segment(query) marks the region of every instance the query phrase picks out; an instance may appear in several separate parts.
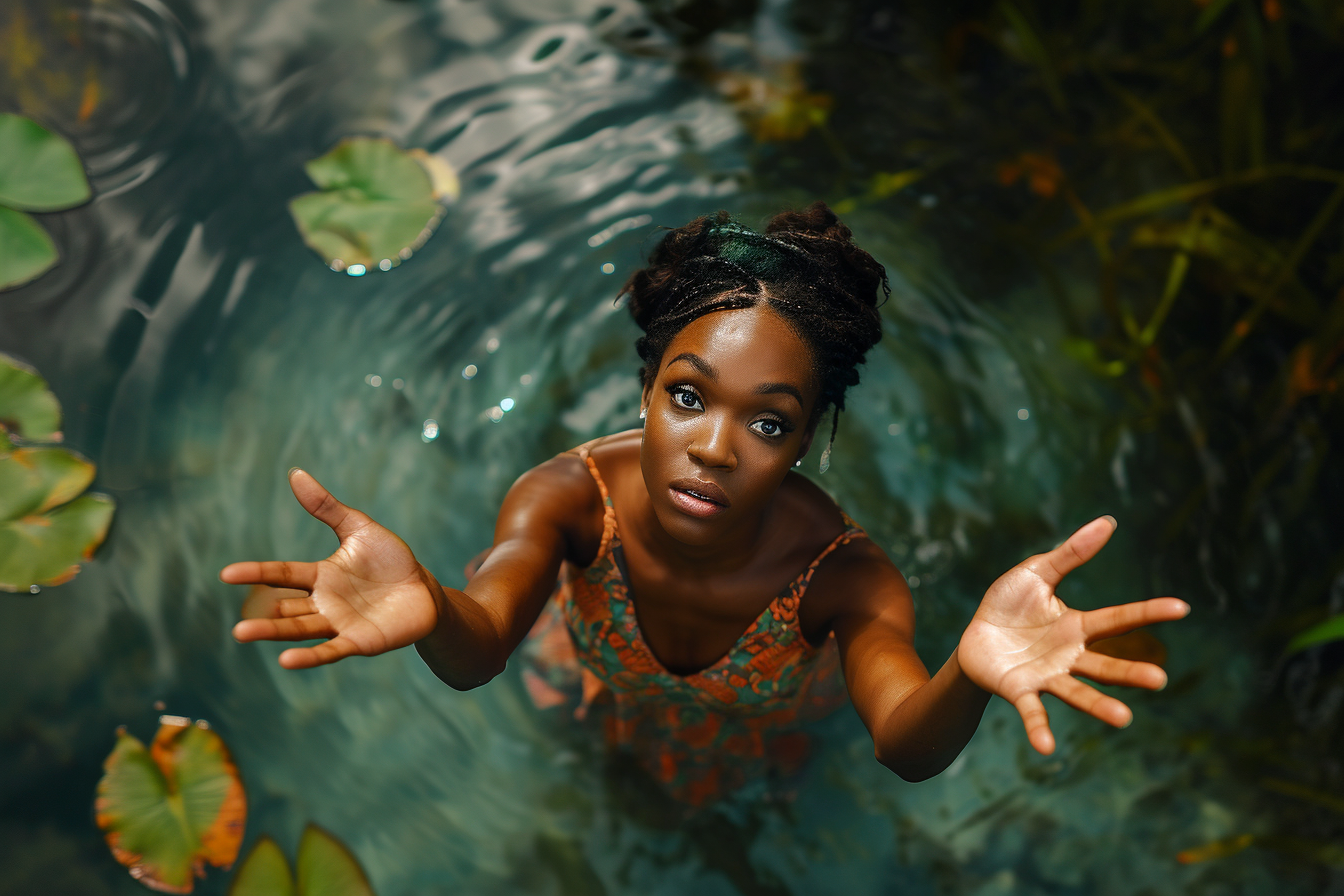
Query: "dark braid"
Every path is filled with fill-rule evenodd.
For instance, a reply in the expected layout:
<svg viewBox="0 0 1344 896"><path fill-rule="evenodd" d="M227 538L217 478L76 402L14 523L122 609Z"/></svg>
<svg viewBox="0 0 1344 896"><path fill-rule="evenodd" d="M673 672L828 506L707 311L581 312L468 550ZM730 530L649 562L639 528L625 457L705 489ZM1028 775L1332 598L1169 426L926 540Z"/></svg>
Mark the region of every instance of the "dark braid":
<svg viewBox="0 0 1344 896"><path fill-rule="evenodd" d="M787 211L773 217L761 235L738 225L723 211L669 231L650 255L648 266L632 274L620 293L629 296L629 310L644 333L635 346L644 364L639 373L645 386L653 379L665 350L680 331L693 320L715 311L751 307L763 301L792 325L811 350L821 392L811 420L814 425L832 405L837 412L832 438L847 388L860 382L857 367L882 335L877 289L886 297L890 292L884 268L852 242L852 233L823 202L816 202L803 211Z"/></svg>

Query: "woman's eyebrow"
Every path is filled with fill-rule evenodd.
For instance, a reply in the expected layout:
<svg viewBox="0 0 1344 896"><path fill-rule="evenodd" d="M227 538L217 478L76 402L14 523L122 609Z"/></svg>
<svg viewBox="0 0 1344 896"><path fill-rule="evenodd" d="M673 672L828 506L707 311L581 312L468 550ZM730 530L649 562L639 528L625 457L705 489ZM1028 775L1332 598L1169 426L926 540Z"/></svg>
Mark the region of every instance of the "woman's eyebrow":
<svg viewBox="0 0 1344 896"><path fill-rule="evenodd" d="M718 378L716 369L701 357L691 352L684 352L671 359L666 366L669 367L678 361L685 361L693 366L699 373L708 378L716 381Z"/></svg>
<svg viewBox="0 0 1344 896"><path fill-rule="evenodd" d="M803 399L800 391L794 386L788 383L777 382L775 383L764 383L758 386L753 390L757 394L786 394L794 397L800 407L803 407Z"/></svg>

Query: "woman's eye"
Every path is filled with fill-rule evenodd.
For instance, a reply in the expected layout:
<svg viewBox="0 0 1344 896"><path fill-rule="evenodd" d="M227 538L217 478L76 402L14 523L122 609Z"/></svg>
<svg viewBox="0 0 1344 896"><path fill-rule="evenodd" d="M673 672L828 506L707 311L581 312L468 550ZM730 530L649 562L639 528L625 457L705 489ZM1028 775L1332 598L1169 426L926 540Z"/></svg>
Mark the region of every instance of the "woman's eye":
<svg viewBox="0 0 1344 896"><path fill-rule="evenodd" d="M672 397L675 404L679 407L687 409L700 409L700 402L696 394L688 389L680 388L672 390Z"/></svg>
<svg viewBox="0 0 1344 896"><path fill-rule="evenodd" d="M776 437L784 434L785 430L782 424L777 421L769 419L756 420L751 427L761 434L768 437Z"/></svg>

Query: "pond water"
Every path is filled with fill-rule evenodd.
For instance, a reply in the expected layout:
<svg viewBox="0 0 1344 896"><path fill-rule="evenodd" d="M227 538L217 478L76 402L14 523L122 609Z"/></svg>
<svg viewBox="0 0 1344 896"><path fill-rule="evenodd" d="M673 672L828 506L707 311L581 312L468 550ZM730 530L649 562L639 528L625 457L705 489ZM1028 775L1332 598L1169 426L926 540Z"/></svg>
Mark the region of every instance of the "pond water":
<svg viewBox="0 0 1344 896"><path fill-rule="evenodd" d="M1136 724L1117 732L1051 704L1061 748L1054 758L1031 754L1013 710L996 700L964 756L934 781L908 785L875 764L867 734L848 708L820 726L823 748L789 791L751 791L689 820L607 760L585 732L530 707L515 669L469 694L443 687L410 650L299 674L279 669L279 645L237 645L228 634L245 594L216 582L216 570L235 559L324 557L334 540L291 499L284 472L297 464L404 537L446 584L490 538L495 506L516 475L561 449L637 423L635 328L612 297L664 226L724 207L750 222L809 197L755 187L751 135L712 87L679 74L668 38L633 0L399 3L388 0L103 1L79 13L103 83L100 105L82 118L58 98L21 95L14 104L72 136L89 166L98 199L84 209L44 218L63 248L63 264L36 284L0 296L0 349L38 366L66 407L66 442L99 463L97 487L119 506L108 542L71 584L4 598L0 893L140 893L110 857L90 819L93 791L117 724L151 737L158 710L207 719L230 745L249 792L248 844L265 831L292 854L305 822L321 823L353 848L380 895L458 893L1214 893L1309 892L1285 869L1247 853L1232 865L1176 865L1176 851L1241 832L1247 821L1201 777L1198 738L1255 691L1235 633L1206 618L1163 629L1174 688L1133 698ZM1103 511L1121 517L1120 536L1066 594L1083 607L1151 596L1151 559L1124 529L1125 509L1148 499L1132 485L1125 448L1097 443L1095 422L1107 407L1055 349L1061 325L1030 283L987 306L967 299L954 252L922 236L926 216L974 212L929 195L904 219L860 211L847 220L893 278L886 333L851 396L824 485L891 554L915 588L921 654L932 669L942 664L992 576ZM381 134L440 155L459 171L464 191L422 251L397 269L356 278L332 272L301 243L285 205L310 187L301 165L349 134ZM759 47L788 52L788 31L769 7L753 33ZM199 892L223 893L229 875L214 871ZM751 33L721 52L749 55ZM74 66L51 40L52 66Z"/></svg>

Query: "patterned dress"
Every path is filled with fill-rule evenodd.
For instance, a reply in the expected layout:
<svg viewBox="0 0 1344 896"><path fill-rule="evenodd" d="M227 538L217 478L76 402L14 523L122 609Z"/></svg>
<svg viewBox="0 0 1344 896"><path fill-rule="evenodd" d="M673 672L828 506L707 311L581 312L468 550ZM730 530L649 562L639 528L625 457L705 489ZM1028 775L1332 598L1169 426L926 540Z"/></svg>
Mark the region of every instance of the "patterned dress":
<svg viewBox="0 0 1344 896"><path fill-rule="evenodd" d="M819 648L807 643L797 618L800 602L817 567L832 550L865 533L846 516L846 528L768 606L727 653L710 667L690 675L677 675L664 668L643 639L633 606L612 500L586 447L579 452L597 483L604 502L604 531L596 559L584 569L565 564L559 588L529 635L522 652L529 662L522 675L533 701L541 708L576 703L575 717L599 716L609 746L628 750L677 800L701 806L759 776L797 771L808 753L808 740L798 727L836 710L847 699L835 638L831 634Z"/></svg>

